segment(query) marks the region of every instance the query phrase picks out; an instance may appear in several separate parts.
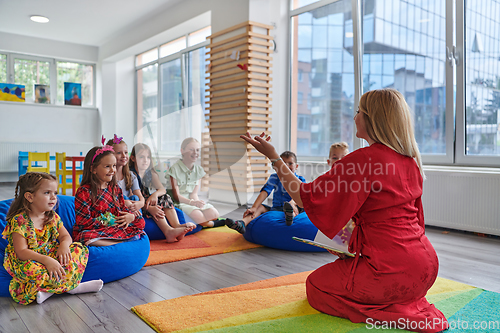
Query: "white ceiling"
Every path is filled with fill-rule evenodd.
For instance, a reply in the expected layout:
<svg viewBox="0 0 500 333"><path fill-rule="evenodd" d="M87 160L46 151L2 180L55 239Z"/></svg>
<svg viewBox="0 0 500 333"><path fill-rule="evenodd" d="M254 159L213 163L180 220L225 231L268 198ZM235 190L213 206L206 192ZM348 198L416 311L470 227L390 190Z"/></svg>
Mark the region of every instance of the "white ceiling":
<svg viewBox="0 0 500 333"><path fill-rule="evenodd" d="M10 33L73 43L96 46L101 46L113 37L129 29L131 25L141 23L174 5L182 0L0 0L0 32ZM30 15L41 15L49 18L51 22L43 24L31 22Z"/></svg>

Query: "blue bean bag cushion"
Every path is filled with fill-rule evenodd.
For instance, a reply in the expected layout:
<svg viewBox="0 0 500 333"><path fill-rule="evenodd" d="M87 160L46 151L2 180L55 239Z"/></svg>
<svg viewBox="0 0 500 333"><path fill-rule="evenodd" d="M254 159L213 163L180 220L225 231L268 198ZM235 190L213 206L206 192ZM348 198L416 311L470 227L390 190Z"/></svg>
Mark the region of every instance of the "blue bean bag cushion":
<svg viewBox="0 0 500 333"><path fill-rule="evenodd" d="M293 240L292 237L296 237L313 240L318 232L318 228L312 224L305 212L301 213L294 218L294 222L291 226L287 226L285 222L285 216L284 212L276 211L270 211L259 216L253 220L247 225L244 237L247 241L273 248L292 251L311 252L326 252L326 250L321 248Z"/></svg>
<svg viewBox="0 0 500 333"><path fill-rule="evenodd" d="M89 259L82 281L86 281L98 279L102 279L105 283L113 281L132 275L141 269L147 261L150 251L150 243L148 235L144 235L138 240L120 243L112 246L101 247L89 246ZM70 196L58 195L58 206L56 210L69 233L72 234L75 217L74 197ZM8 289L11 277L3 267L3 261L7 240L0 237L0 256L2 264L0 268L0 296L6 297L10 297ZM164 238L163 234L152 219L146 219L146 233L150 232L154 239L160 239ZM0 229L2 232L5 227L6 223L5 219L12 200L0 201ZM179 219L182 224L185 220L181 211L178 211ZM200 227L194 230L199 231Z"/></svg>

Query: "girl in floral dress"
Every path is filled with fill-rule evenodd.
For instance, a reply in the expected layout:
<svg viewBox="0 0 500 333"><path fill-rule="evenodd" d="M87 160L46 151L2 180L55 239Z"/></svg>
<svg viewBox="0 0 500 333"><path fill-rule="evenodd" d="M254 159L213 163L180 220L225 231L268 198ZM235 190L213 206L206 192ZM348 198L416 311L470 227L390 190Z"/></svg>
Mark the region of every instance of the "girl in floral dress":
<svg viewBox="0 0 500 333"><path fill-rule="evenodd" d="M66 292L73 294L99 291L103 285L103 280L96 280L80 283L88 260L88 248L79 243L73 243L71 237L57 213L52 210L57 202L57 182L54 176L44 173L31 172L20 177L16 187L15 198L6 217L8 223L2 234L9 242L5 254L4 267L13 278L10 283L9 288L10 294L16 302L25 305L31 303L36 299L39 304L54 294L58 294Z"/></svg>
<svg viewBox="0 0 500 333"><path fill-rule="evenodd" d="M116 158L112 146L93 147L85 156L82 184L78 189L75 196L75 205L76 221L73 231L73 239L86 245L99 246L110 246L122 241L139 239L144 233L145 222L141 214L135 215L126 207L121 189L117 184L115 176L116 170ZM105 141L103 137L103 145Z"/></svg>

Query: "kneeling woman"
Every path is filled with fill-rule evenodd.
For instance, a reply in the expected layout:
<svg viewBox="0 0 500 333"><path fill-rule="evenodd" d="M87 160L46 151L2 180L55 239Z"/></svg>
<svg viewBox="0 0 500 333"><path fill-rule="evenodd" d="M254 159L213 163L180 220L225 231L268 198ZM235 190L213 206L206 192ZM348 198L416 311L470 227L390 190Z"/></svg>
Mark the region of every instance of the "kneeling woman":
<svg viewBox="0 0 500 333"><path fill-rule="evenodd" d="M365 139L369 143L369 147L358 149L336 163L331 170L311 183L301 183L279 158L279 155L264 135L252 139L248 134L241 137L273 161L273 165L285 188L298 205L303 207L311 220L321 231L332 239L352 217L356 225L349 244L350 251L356 253L356 257L337 260L319 268L310 275L306 283L308 302L315 308L324 313L349 319L353 322L387 321L412 324L404 329L417 328L422 332L438 332L449 328L444 315L424 298L436 279L439 265L436 253L426 236L421 198L423 181L423 174L420 154L415 140L411 113L402 95L394 89L368 91L361 98L358 110L354 118L357 130L356 137Z"/></svg>

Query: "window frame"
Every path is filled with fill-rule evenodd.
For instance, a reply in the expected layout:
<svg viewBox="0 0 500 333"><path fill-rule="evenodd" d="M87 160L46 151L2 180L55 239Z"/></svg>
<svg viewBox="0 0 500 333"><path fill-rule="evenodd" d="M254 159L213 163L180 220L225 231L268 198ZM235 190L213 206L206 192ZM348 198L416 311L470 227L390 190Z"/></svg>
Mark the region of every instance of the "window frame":
<svg viewBox="0 0 500 333"><path fill-rule="evenodd" d="M286 100L288 113L287 116L287 130L286 134L287 140L287 150L290 149L292 133L291 124L291 120L292 86L291 82L292 78L292 67L293 63L292 50L294 46L293 39L292 22L294 17L299 15L337 2L342 0L320 0L313 3L293 10L289 10L288 23L288 34L289 41L287 75L287 87L288 97ZM360 92L363 91L363 83L359 75L362 71L362 62L363 42L361 33L361 21L358 15L352 15L353 23L353 47L355 91L353 108L358 109L359 99L361 96ZM326 162L326 156L322 157L318 156L297 156L299 162ZM352 151L367 145L365 141L356 137L354 130L352 134L353 140L353 144ZM352 9L352 13L361 13L361 0L351 0ZM290 4L289 8L292 8L292 0L290 0Z"/></svg>
<svg viewBox="0 0 500 333"><path fill-rule="evenodd" d="M158 53L158 59L139 66L135 66L135 117L137 121L138 115L138 107L137 103L138 99L138 78L137 74L139 70L152 65L157 64L157 110L158 114L161 112L162 91L161 87L162 83L161 65L168 62L180 59L181 63L182 99L182 107L184 108L186 104L186 100L188 92L187 77L187 63L186 58L189 53L198 49L209 46L210 42L207 40L191 46L187 46L189 43L189 35L201 29L212 26L207 26L196 30L191 31L162 43L153 48L150 48L138 54L134 58L134 64L137 56L145 52L150 51L156 48ZM161 46L167 44L172 41L182 38L182 37L186 37L186 47L178 52L162 57L160 57L160 50ZM159 147L156 147L159 156L164 157L172 157L169 151L160 150ZM157 133L157 140L161 140L161 128L158 128ZM140 130L138 124L135 120L135 130L136 134Z"/></svg>
<svg viewBox="0 0 500 333"><path fill-rule="evenodd" d="M422 160L425 165L492 167L500 167L500 156L482 156L466 154L466 115L465 90L466 86L465 75L465 42L466 4L462 1L445 1L445 45L450 51L455 47L459 60L453 61L446 60L445 69L445 89L446 93L445 112L445 137L446 143L445 154L422 154ZM364 52L362 23L363 19L362 12L363 0L351 0L352 7L353 33L353 47L355 88L354 107L357 108L363 90L362 69L362 57ZM288 26L290 46L288 50L288 66L287 70L288 86L287 106L289 111L288 116L287 138L289 149L292 131L291 123L292 83L292 65L293 41L292 20L296 16L339 1L340 0L321 0L311 4L289 11ZM311 156L304 157L298 156L300 162L308 161L315 162L324 161L324 158ZM368 144L363 140L357 139L353 133L354 150ZM290 0L290 9L294 0ZM456 90L454 86L456 81Z"/></svg>
<svg viewBox="0 0 500 333"><path fill-rule="evenodd" d="M78 106L76 107L92 108L96 108L96 64L91 62L68 60L70 59L54 58L47 57L11 52L0 52L2 54L7 56L6 63L7 61L7 71L6 75L7 79L7 83L15 84L15 59L47 62L49 63L50 85L50 92L51 100L50 104L43 104L25 101L24 103L30 105L44 106L71 107L71 106L56 103L57 99L57 62L69 62L93 67L93 79L92 77L93 85L92 89L93 91L93 98L92 105ZM0 101L0 103L6 102L11 103L7 101Z"/></svg>
<svg viewBox="0 0 500 333"><path fill-rule="evenodd" d="M500 156L492 156L466 155L466 94L465 64L467 60L465 57L466 52L464 43L465 39L466 7L465 1L456 1L456 26L454 27L456 32L456 47L459 57L459 61L455 65L457 78L456 99L456 134L455 165L468 166L500 167Z"/></svg>

